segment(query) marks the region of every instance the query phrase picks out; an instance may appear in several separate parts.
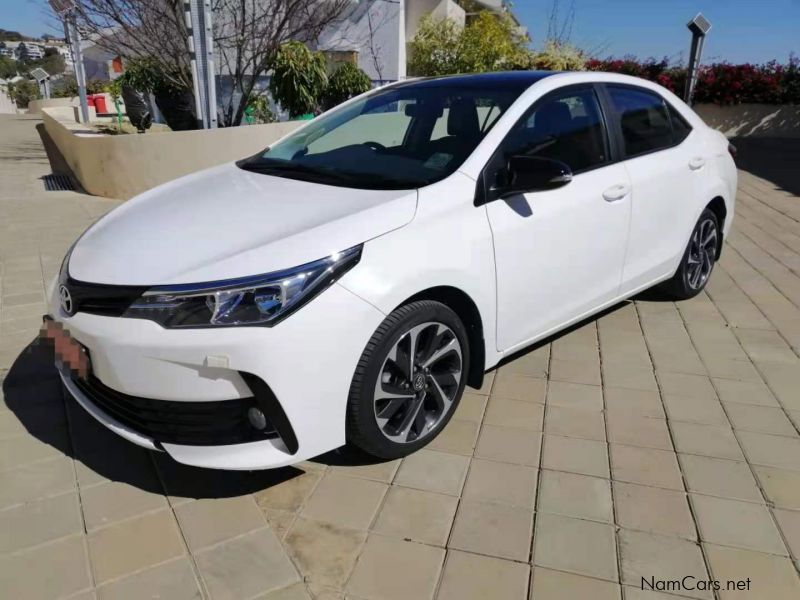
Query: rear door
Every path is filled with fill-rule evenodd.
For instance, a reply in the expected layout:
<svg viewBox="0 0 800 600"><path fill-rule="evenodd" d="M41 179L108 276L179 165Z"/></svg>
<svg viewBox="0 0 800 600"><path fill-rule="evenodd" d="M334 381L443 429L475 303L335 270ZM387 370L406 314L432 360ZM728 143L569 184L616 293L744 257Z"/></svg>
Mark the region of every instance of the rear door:
<svg viewBox="0 0 800 600"><path fill-rule="evenodd" d="M513 350L595 309L616 297L619 290L630 217L630 184L625 166L612 160L610 142L597 92L592 84L560 89L537 101L511 131L487 166L484 175L492 183L513 155L537 156L563 161L574 171L573 181L561 188L517 195L489 202L486 207L495 249L497 288L497 338L499 351Z"/></svg>
<svg viewBox="0 0 800 600"><path fill-rule="evenodd" d="M656 92L636 86L616 84L605 84L606 103L614 126L621 142L624 163L632 185L631 211L631 226L622 279L622 294L633 291L673 273L685 248L696 217L698 178L702 176L705 160L687 122Z"/></svg>

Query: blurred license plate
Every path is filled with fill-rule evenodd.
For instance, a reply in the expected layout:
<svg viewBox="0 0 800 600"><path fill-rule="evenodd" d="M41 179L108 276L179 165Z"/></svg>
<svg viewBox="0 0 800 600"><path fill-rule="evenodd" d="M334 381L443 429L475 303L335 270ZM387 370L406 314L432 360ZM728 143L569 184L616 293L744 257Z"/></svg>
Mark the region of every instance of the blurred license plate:
<svg viewBox="0 0 800 600"><path fill-rule="evenodd" d="M40 332L40 340L46 345L54 349L56 365L63 370L68 370L72 375L81 379L87 379L91 370L90 356L87 348L71 337L69 331L65 330L62 324L49 317L45 317Z"/></svg>

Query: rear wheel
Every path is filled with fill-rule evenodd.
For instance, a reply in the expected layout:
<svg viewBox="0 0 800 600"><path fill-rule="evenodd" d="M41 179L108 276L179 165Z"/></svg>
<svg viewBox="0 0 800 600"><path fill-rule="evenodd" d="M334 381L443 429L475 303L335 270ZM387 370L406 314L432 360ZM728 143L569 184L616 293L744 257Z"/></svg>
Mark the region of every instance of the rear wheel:
<svg viewBox="0 0 800 600"><path fill-rule="evenodd" d="M674 276L669 280L661 285L661 289L671 297L679 300L692 298L701 292L707 283L715 265L721 234L717 217L711 210L705 209L701 215L693 231L679 267Z"/></svg>
<svg viewBox="0 0 800 600"><path fill-rule="evenodd" d="M375 456L388 459L404 456L424 446L439 434L451 417L463 393L469 364L469 349L464 325L453 311L441 303L430 301L417 301L401 307L388 316L378 328L366 347L355 372L348 401L347 414L347 438L350 443Z"/></svg>

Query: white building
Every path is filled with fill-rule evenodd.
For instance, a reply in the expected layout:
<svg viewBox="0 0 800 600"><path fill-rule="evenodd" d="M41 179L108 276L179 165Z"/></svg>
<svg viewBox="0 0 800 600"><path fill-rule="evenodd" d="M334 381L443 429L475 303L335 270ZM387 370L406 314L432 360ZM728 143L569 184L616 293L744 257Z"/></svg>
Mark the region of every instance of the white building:
<svg viewBox="0 0 800 600"><path fill-rule="evenodd" d="M406 77L407 44L413 40L423 16L431 12L436 18L448 18L464 24L466 12L454 0L354 0L351 8L347 10L339 20L326 29L320 37L318 47L334 59L339 55L343 58L355 57L360 67L375 81L382 82L394 81ZM485 9L500 11L505 9L503 0L475 0Z"/></svg>
<svg viewBox="0 0 800 600"><path fill-rule="evenodd" d="M44 48L42 45L31 42L19 42L16 47L16 58L21 61L26 60L37 60L44 57Z"/></svg>

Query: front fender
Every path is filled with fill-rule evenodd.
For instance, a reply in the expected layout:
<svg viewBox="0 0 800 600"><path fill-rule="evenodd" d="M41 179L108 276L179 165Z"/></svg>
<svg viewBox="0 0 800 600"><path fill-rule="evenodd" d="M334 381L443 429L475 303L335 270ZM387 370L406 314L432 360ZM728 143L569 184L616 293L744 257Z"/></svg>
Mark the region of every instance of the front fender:
<svg viewBox="0 0 800 600"><path fill-rule="evenodd" d="M458 172L446 180L420 190L418 210L414 220L406 226L365 243L360 264L345 275L338 283L387 315L409 298L432 288L446 286L455 288L465 293L476 305L483 323L486 367L493 366L499 359L496 344L496 287L494 254L490 230L485 209L471 205L476 182Z"/></svg>

